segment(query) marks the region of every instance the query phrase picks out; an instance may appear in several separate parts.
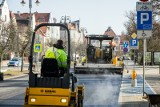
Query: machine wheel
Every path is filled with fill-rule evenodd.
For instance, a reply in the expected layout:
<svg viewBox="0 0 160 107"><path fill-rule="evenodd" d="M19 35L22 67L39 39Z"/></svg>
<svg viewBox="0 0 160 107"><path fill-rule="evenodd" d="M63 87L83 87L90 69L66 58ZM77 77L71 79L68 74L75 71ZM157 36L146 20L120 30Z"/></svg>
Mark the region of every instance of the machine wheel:
<svg viewBox="0 0 160 107"><path fill-rule="evenodd" d="M83 107L83 99L81 94L78 94L78 107Z"/></svg>

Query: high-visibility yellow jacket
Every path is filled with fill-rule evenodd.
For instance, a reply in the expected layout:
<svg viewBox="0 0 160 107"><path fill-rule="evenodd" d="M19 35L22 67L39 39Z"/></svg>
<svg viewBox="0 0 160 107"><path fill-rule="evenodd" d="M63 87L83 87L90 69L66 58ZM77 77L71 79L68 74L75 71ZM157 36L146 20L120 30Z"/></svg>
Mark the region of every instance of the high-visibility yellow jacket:
<svg viewBox="0 0 160 107"><path fill-rule="evenodd" d="M58 49L54 47L50 47L50 49L49 47L45 53L45 58L56 58L57 62L58 62L58 66L61 67L66 68L67 66L67 56L63 49Z"/></svg>
<svg viewBox="0 0 160 107"><path fill-rule="evenodd" d="M85 63L86 61L86 56L82 57L82 63Z"/></svg>
<svg viewBox="0 0 160 107"><path fill-rule="evenodd" d="M121 62L119 63L122 68L124 66L124 62L123 61L119 61Z"/></svg>

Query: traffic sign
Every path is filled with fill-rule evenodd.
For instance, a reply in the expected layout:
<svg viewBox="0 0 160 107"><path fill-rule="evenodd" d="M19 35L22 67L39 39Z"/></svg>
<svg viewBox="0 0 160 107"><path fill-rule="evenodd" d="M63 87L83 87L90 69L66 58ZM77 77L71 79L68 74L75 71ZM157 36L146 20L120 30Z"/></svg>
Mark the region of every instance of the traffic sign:
<svg viewBox="0 0 160 107"><path fill-rule="evenodd" d="M134 32L131 36L134 40L137 36Z"/></svg>
<svg viewBox="0 0 160 107"><path fill-rule="evenodd" d="M123 48L123 50L126 54L128 52L128 48Z"/></svg>
<svg viewBox="0 0 160 107"><path fill-rule="evenodd" d="M124 41L124 45L123 43L124 48L128 48L129 46L129 42L128 41Z"/></svg>
<svg viewBox="0 0 160 107"><path fill-rule="evenodd" d="M42 44L34 44L34 52L42 52Z"/></svg>
<svg viewBox="0 0 160 107"><path fill-rule="evenodd" d="M152 11L152 2L136 2L136 10L139 11Z"/></svg>
<svg viewBox="0 0 160 107"><path fill-rule="evenodd" d="M137 11L137 30L152 30L152 11Z"/></svg>
<svg viewBox="0 0 160 107"><path fill-rule="evenodd" d="M137 30L137 35L138 39L141 39L148 38L152 36L152 30Z"/></svg>
<svg viewBox="0 0 160 107"><path fill-rule="evenodd" d="M138 39L137 38L133 39L134 38L130 39L130 49L138 49Z"/></svg>
<svg viewBox="0 0 160 107"><path fill-rule="evenodd" d="M147 38L151 36L152 36L152 2L137 2L136 8L137 12L137 36L138 34L137 38Z"/></svg>
<svg viewBox="0 0 160 107"><path fill-rule="evenodd" d="M125 53L129 51L129 41L124 41L123 48L124 46L123 50Z"/></svg>

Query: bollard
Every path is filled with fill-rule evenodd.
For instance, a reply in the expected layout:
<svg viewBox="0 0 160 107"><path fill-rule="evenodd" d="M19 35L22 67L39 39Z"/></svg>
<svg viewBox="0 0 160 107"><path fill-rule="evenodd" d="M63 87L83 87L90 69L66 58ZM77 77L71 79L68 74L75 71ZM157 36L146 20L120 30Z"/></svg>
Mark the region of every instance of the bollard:
<svg viewBox="0 0 160 107"><path fill-rule="evenodd" d="M131 78L132 76L131 85L132 87L136 87L137 85L137 75L135 70L133 70L132 73Z"/></svg>
<svg viewBox="0 0 160 107"><path fill-rule="evenodd" d="M114 57L113 60L113 65L115 65L116 67L117 63L117 57Z"/></svg>

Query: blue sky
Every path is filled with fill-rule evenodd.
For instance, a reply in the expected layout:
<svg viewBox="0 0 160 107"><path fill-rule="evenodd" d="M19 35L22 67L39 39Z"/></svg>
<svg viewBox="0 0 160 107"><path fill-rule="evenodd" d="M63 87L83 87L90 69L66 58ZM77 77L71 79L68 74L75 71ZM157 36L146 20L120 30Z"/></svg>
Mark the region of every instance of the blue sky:
<svg viewBox="0 0 160 107"><path fill-rule="evenodd" d="M32 0L32 6L33 4L32 11L32 12L36 12L34 11L46 13L50 11L57 20L59 23L60 18L65 15L71 17L71 21L74 21L80 19L80 26L86 28L88 32L88 34L103 34L108 27L110 26L118 36L123 31L125 31L124 24L125 21L127 21L127 18L125 18L125 13L131 10L135 10L136 8L136 2L139 0L39 0L40 2L39 6L36 6L34 2L37 0ZM8 0L9 8L11 11L16 12L18 11L23 12L29 12L29 0L25 0L27 5L23 6L20 4L21 0Z"/></svg>

